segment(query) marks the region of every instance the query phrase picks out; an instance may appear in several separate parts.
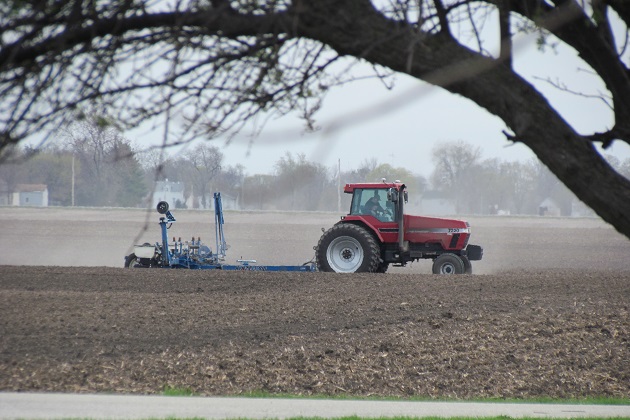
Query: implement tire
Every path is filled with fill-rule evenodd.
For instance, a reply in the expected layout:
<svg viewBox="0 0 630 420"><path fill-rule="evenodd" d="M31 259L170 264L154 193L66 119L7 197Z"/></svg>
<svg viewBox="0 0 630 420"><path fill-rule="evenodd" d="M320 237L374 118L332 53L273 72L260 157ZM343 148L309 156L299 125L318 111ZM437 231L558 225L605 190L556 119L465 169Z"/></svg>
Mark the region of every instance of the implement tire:
<svg viewBox="0 0 630 420"><path fill-rule="evenodd" d="M139 263L139 259L137 258L135 254L130 254L125 258L125 262L124 267L127 268L132 268L136 267Z"/></svg>
<svg viewBox="0 0 630 420"><path fill-rule="evenodd" d="M380 262L380 248L376 240L370 232L363 227L347 223L341 223L334 226L324 233L320 239L316 248L316 262L318 270L324 272L349 273L377 272Z"/></svg>

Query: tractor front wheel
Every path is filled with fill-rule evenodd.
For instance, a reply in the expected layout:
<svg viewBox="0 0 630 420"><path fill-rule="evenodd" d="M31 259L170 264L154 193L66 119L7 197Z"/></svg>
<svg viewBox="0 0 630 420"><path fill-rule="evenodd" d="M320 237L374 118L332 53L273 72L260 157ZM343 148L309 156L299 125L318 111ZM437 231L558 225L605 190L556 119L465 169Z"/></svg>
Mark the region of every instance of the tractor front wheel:
<svg viewBox="0 0 630 420"><path fill-rule="evenodd" d="M435 259L432 268L433 274L441 274L445 275L462 274L466 273L466 267L464 261L459 256L450 253L442 254Z"/></svg>
<svg viewBox="0 0 630 420"><path fill-rule="evenodd" d="M328 272L346 273L365 272L375 272L378 270L380 261L380 248L376 240L369 231L360 226L342 223L334 226L323 234L316 248L316 263L319 271Z"/></svg>
<svg viewBox="0 0 630 420"><path fill-rule="evenodd" d="M469 275L473 273L472 268L471 262L467 256L462 256L461 258L464 263L465 270L464 273Z"/></svg>

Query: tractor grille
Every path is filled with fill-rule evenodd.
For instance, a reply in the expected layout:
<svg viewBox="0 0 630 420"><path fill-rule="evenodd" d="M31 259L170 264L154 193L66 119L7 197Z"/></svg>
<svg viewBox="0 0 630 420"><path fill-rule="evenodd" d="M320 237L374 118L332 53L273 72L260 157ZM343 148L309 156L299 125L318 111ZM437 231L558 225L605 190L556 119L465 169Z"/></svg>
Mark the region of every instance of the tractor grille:
<svg viewBox="0 0 630 420"><path fill-rule="evenodd" d="M456 248L458 240L459 240L460 236L460 234L454 234L452 238L450 243L449 248Z"/></svg>

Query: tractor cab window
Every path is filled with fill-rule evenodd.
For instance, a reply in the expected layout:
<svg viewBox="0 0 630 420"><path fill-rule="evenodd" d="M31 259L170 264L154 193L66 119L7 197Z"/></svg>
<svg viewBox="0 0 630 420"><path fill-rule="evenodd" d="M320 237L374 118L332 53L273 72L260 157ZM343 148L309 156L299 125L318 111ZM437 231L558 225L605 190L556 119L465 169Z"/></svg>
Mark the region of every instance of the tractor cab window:
<svg viewBox="0 0 630 420"><path fill-rule="evenodd" d="M388 222L394 221L394 215L396 214L394 202L388 200L387 191L380 189L355 189L350 214L355 215L372 215L381 221Z"/></svg>

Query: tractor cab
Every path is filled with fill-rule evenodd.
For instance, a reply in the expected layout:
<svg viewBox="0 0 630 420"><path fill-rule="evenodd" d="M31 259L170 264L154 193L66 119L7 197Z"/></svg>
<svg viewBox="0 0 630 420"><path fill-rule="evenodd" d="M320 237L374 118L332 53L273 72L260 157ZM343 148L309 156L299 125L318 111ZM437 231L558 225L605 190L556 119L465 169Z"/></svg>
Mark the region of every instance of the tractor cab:
<svg viewBox="0 0 630 420"><path fill-rule="evenodd" d="M381 222L398 222L403 212L403 202L408 202L408 196L404 184L398 183L393 184L346 184L344 192L353 194L349 216L372 216Z"/></svg>

